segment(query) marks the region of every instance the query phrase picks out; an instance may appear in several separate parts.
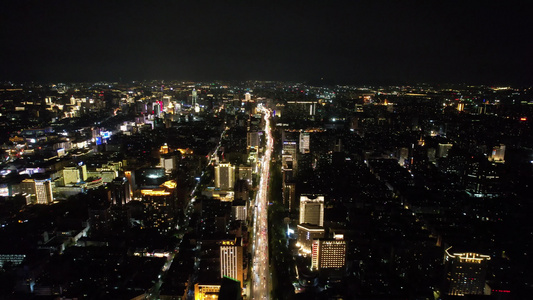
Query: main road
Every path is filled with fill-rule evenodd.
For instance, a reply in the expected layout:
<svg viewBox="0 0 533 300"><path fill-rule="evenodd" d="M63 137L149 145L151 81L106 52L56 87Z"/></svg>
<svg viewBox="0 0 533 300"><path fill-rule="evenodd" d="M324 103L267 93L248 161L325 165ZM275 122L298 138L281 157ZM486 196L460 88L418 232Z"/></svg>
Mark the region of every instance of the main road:
<svg viewBox="0 0 533 300"><path fill-rule="evenodd" d="M266 138L266 144L263 156L261 160L261 164L259 188L256 195L254 212L253 241L253 246L252 286L252 299L258 300L263 299L269 299L270 294L269 283L270 271L269 273L268 239L268 202L267 195L269 179L270 164L273 145L273 141L271 133L270 120L271 111L261 105L260 108L264 116L264 130Z"/></svg>

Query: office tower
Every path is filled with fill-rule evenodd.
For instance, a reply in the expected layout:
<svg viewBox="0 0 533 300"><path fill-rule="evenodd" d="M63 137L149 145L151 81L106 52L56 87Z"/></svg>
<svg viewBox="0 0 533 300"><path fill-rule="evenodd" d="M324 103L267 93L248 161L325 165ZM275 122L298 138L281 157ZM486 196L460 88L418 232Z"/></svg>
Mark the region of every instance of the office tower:
<svg viewBox="0 0 533 300"><path fill-rule="evenodd" d="M300 248L299 251L304 255L310 255L312 250L312 244L314 239L324 238L325 234L325 229L320 226L308 224L298 224L297 229L298 237L296 246Z"/></svg>
<svg viewBox="0 0 533 300"><path fill-rule="evenodd" d="M483 295L485 287L485 279L490 258L490 256L474 253L456 253L450 254L447 249L445 254L447 273L446 272L448 286L447 293L449 295L459 296L470 295Z"/></svg>
<svg viewBox="0 0 533 300"><path fill-rule="evenodd" d="M323 226L324 218L324 196L318 195L319 196L311 195L301 195L300 200L300 215L299 222L300 224L305 223L321 226Z"/></svg>
<svg viewBox="0 0 533 300"><path fill-rule="evenodd" d="M251 95L248 91L246 94L245 92L245 101L251 101Z"/></svg>
<svg viewBox="0 0 533 300"><path fill-rule="evenodd" d="M317 239L313 240L312 249L312 269L322 271L326 269L334 269L341 270L345 267L346 259L346 241L342 238L338 238L336 239Z"/></svg>
<svg viewBox="0 0 533 300"><path fill-rule="evenodd" d="M449 156L448 155L449 150L453 147L453 144L445 143L439 143L438 154L439 159L440 158Z"/></svg>
<svg viewBox="0 0 533 300"><path fill-rule="evenodd" d="M309 153L310 151L310 134L307 132L300 132L299 141L299 145L300 153Z"/></svg>
<svg viewBox="0 0 533 300"><path fill-rule="evenodd" d="M20 185L21 192L31 195L33 200L38 204L49 204L53 202L53 198L51 180L49 179L40 180L34 179L24 179Z"/></svg>
<svg viewBox="0 0 533 300"><path fill-rule="evenodd" d="M232 190L234 187L235 170L235 166L234 166L229 163L219 163L215 168L215 187L224 190Z"/></svg>
<svg viewBox="0 0 533 300"><path fill-rule="evenodd" d="M194 88L192 91L192 101L191 105L194 106L197 104L198 96L197 97L197 92Z"/></svg>
<svg viewBox="0 0 533 300"><path fill-rule="evenodd" d="M108 194L108 198L109 202L115 205L121 206L128 203L131 199L131 190L130 185L126 177L117 177L107 186L109 187Z"/></svg>
<svg viewBox="0 0 533 300"><path fill-rule="evenodd" d="M225 240L221 242L220 249L220 261L221 279L225 276L229 277L236 280L240 281L242 288L243 284L244 275L243 268L243 249L240 238L236 238L235 240Z"/></svg>
<svg viewBox="0 0 533 300"><path fill-rule="evenodd" d="M146 218L144 225L148 228L159 228L159 230L165 232L172 229L171 227L180 208L180 203L178 203L177 190L177 183L173 179L165 182L156 188L141 189L140 193L141 195L141 201L144 207L144 211Z"/></svg>
<svg viewBox="0 0 533 300"><path fill-rule="evenodd" d="M498 146L493 147L493 149L491 153L490 160L494 161L495 162L499 162L504 163L505 161L505 152L506 146L503 144L501 144Z"/></svg>
<svg viewBox="0 0 533 300"><path fill-rule="evenodd" d="M298 145L296 141L292 141L288 140L290 141L284 141L283 143L282 154L284 155L288 154L293 156L293 160L294 160L297 152Z"/></svg>
<svg viewBox="0 0 533 300"><path fill-rule="evenodd" d="M165 169L165 173L168 174L172 173L176 168L177 162L177 156L173 154L162 154L160 158L160 166Z"/></svg>
<svg viewBox="0 0 533 300"><path fill-rule="evenodd" d="M250 148L259 148L260 144L260 136L262 133L263 132L256 131L252 131L247 133L247 147Z"/></svg>
<svg viewBox="0 0 533 300"><path fill-rule="evenodd" d="M43 180L35 180L35 187L36 203L39 204L49 204L53 202L53 196L52 191L51 180L49 179L45 179Z"/></svg>

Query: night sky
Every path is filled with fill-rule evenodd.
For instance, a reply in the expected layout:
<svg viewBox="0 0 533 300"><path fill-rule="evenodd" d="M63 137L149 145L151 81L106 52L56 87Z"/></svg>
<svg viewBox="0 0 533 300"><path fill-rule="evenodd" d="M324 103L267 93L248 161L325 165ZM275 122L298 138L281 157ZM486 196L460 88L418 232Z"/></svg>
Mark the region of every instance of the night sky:
<svg viewBox="0 0 533 300"><path fill-rule="evenodd" d="M317 81L354 84L457 83L530 85L533 81L533 17L527 1L352 1L350 5L343 1L162 1L42 1L2 0L0 4L0 80L29 81L76 81L165 79L194 80L238 80L247 79L272 80Z"/></svg>

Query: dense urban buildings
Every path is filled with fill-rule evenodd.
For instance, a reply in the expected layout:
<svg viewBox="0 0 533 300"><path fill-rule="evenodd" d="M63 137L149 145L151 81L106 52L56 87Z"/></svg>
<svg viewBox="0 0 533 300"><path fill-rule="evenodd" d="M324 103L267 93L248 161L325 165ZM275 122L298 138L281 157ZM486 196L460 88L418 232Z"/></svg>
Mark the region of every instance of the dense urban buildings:
<svg viewBox="0 0 533 300"><path fill-rule="evenodd" d="M214 82L168 81L78 83L0 83L1 160L0 171L0 299L222 299L226 297L249 299L448 299L476 297L490 299L525 299L531 294L532 230L530 223L533 174L533 104L530 87L451 85L355 86L268 81Z"/></svg>

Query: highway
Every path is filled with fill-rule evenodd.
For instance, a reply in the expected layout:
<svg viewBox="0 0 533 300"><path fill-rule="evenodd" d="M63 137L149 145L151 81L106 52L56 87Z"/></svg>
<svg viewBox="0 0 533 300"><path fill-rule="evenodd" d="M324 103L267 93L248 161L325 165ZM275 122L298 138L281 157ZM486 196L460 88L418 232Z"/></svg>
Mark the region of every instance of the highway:
<svg viewBox="0 0 533 300"><path fill-rule="evenodd" d="M264 107L260 106L264 116L264 130L266 138L266 144L264 154L261 161L261 166L259 187L255 201L253 233L252 259L253 263L252 270L252 299L269 299L270 293L270 287L269 282L270 276L268 250L268 202L267 195L269 179L270 163L273 146L273 142L270 125L270 111Z"/></svg>

